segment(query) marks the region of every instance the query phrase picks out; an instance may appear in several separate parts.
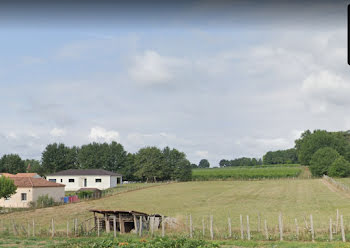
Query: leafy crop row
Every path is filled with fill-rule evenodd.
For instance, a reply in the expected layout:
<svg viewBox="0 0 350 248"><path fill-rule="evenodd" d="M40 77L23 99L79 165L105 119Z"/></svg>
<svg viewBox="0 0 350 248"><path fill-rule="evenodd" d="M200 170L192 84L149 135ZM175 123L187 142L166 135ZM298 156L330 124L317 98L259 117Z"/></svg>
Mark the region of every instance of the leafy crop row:
<svg viewBox="0 0 350 248"><path fill-rule="evenodd" d="M297 177L301 172L301 168L297 167L260 167L256 168L250 167L239 167L235 168L223 168L201 169L194 169L192 172L192 180L208 180L223 179L221 180L230 179L262 179L266 178L267 179L280 178Z"/></svg>

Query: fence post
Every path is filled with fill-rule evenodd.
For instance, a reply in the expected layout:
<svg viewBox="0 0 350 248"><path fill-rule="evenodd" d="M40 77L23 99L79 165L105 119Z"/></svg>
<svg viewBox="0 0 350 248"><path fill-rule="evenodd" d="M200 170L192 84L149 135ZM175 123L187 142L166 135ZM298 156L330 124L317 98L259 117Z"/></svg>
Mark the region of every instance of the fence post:
<svg viewBox="0 0 350 248"><path fill-rule="evenodd" d="M240 224L241 238L243 241L244 237L243 222L243 218L241 214L240 216Z"/></svg>
<svg viewBox="0 0 350 248"><path fill-rule="evenodd" d="M203 239L205 235L205 228L204 217L202 217L202 229Z"/></svg>
<svg viewBox="0 0 350 248"><path fill-rule="evenodd" d="M313 239L315 239L315 235L313 223L313 218L311 213L310 216L310 226L311 228L312 242L316 241Z"/></svg>
<svg viewBox="0 0 350 248"><path fill-rule="evenodd" d="M299 239L299 228L297 218L295 218L296 232L296 237L298 241Z"/></svg>
<svg viewBox="0 0 350 248"><path fill-rule="evenodd" d="M214 216L210 215L210 232L211 240L215 239L214 238L213 225L213 217Z"/></svg>
<svg viewBox="0 0 350 248"><path fill-rule="evenodd" d="M261 222L260 213L258 213L258 220L257 231L260 232L261 228L260 229Z"/></svg>
<svg viewBox="0 0 350 248"><path fill-rule="evenodd" d="M233 237L232 236L232 230L231 223L231 219L232 218L228 217L228 224L229 238Z"/></svg>
<svg viewBox="0 0 350 248"><path fill-rule="evenodd" d="M193 238L193 231L192 222L192 218L191 213L189 217L190 221L190 238Z"/></svg>
<svg viewBox="0 0 350 248"><path fill-rule="evenodd" d="M250 232L250 226L249 219L249 215L247 215L247 238L249 241L251 237Z"/></svg>
<svg viewBox="0 0 350 248"><path fill-rule="evenodd" d="M54 220L52 217L52 237L54 237L55 233Z"/></svg>
<svg viewBox="0 0 350 248"><path fill-rule="evenodd" d="M269 240L268 230L266 218L264 221L265 234L266 240Z"/></svg>
<svg viewBox="0 0 350 248"><path fill-rule="evenodd" d="M151 235L153 238L154 232L154 227L155 217L150 217L150 223L151 227L150 225L151 229Z"/></svg>
<svg viewBox="0 0 350 248"><path fill-rule="evenodd" d="M67 219L66 232L66 236L69 237L69 222Z"/></svg>
<svg viewBox="0 0 350 248"><path fill-rule="evenodd" d="M28 220L27 227L27 235L29 239L30 236L30 223Z"/></svg>
<svg viewBox="0 0 350 248"><path fill-rule="evenodd" d="M166 236L165 235L165 220L163 215L162 217L162 237Z"/></svg>
<svg viewBox="0 0 350 248"><path fill-rule="evenodd" d="M346 242L345 235L344 225L343 220L343 215L340 215L340 223L341 227L342 241L345 242Z"/></svg>
<svg viewBox="0 0 350 248"><path fill-rule="evenodd" d="M280 211L279 218L279 227L280 237L280 241L283 241L283 225L282 218L282 214Z"/></svg>
<svg viewBox="0 0 350 248"><path fill-rule="evenodd" d="M335 230L336 234L338 233L339 219L339 211L337 208L336 215L336 226Z"/></svg>
<svg viewBox="0 0 350 248"><path fill-rule="evenodd" d="M329 228L330 235L329 238L331 242L333 239L332 223L332 220L330 217Z"/></svg>
<svg viewBox="0 0 350 248"><path fill-rule="evenodd" d="M32 223L32 234L34 238L35 236L35 221L33 218Z"/></svg>

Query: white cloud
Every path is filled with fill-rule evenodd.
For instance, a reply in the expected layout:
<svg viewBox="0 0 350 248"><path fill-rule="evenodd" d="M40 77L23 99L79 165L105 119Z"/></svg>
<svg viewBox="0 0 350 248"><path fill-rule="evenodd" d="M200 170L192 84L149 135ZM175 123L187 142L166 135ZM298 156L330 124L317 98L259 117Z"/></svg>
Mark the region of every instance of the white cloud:
<svg viewBox="0 0 350 248"><path fill-rule="evenodd" d="M199 150L195 152L195 154L197 157L204 158L208 158L209 154L209 152L205 150Z"/></svg>
<svg viewBox="0 0 350 248"><path fill-rule="evenodd" d="M134 58L134 62L133 66L129 70L129 76L136 81L149 84L156 83L163 83L167 82L173 78L174 74L174 69L184 66L186 63L186 61L182 59L170 57L160 56L156 51L148 50L141 55L139 55Z"/></svg>
<svg viewBox="0 0 350 248"><path fill-rule="evenodd" d="M65 129L55 128L54 128L50 131L50 135L54 137L61 137L65 135L66 133Z"/></svg>
<svg viewBox="0 0 350 248"><path fill-rule="evenodd" d="M342 77L331 72L326 70L324 70L319 72L310 74L303 82L302 85L301 90L304 96L305 101L312 111L316 113L320 113L328 111L331 107L338 106L346 106L350 104L349 93L350 95L350 83L346 81Z"/></svg>
<svg viewBox="0 0 350 248"><path fill-rule="evenodd" d="M107 130L101 127L94 127L90 129L89 139L93 141L101 141L108 142L115 141L119 141L119 134L117 131L111 130L107 131Z"/></svg>

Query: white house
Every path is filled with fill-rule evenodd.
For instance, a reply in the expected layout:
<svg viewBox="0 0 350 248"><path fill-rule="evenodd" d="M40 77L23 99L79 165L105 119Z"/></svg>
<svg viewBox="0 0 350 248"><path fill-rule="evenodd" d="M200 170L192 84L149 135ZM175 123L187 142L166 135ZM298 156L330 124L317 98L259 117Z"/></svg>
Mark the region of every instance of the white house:
<svg viewBox="0 0 350 248"><path fill-rule="evenodd" d="M116 186L122 184L122 175L112 172L101 169L70 169L51 174L46 177L48 181L54 182L61 183L66 185L65 190L68 191L76 191L82 188L96 188L101 190L111 188Z"/></svg>
<svg viewBox="0 0 350 248"><path fill-rule="evenodd" d="M33 201L33 202L37 201L38 197L43 195L47 195L53 198L55 202L60 202L65 195L65 191L64 189L65 185L57 183L51 182L41 178L23 177L8 177L15 182L14 183L17 187L16 193L10 197L5 199L3 198L0 199L0 207L13 208L26 208L30 206L29 203Z"/></svg>

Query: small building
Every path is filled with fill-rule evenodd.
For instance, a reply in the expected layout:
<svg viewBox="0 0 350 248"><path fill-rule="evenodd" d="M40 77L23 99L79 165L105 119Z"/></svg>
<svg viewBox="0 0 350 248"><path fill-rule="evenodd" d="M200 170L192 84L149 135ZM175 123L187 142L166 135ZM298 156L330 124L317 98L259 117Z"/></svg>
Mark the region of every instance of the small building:
<svg viewBox="0 0 350 248"><path fill-rule="evenodd" d="M94 227L95 231L104 231L104 230L108 233L115 230L121 233L137 232L140 227L140 222L143 229L145 230L149 229L151 222L154 226L154 229L158 229L159 225L163 218L159 215L149 215L149 214L137 211L111 210L90 210L94 215ZM150 218L158 218L157 224L154 223L156 221L150 222Z"/></svg>
<svg viewBox="0 0 350 248"><path fill-rule="evenodd" d="M83 188L96 188L102 190L115 187L122 184L122 175L120 174L101 169L70 169L51 174L46 177L48 181L66 184L65 191L76 191Z"/></svg>
<svg viewBox="0 0 350 248"><path fill-rule="evenodd" d="M39 196L46 195L53 198L57 202L61 201L65 194L65 185L47 181L47 180L41 178L23 177L8 177L12 179L17 187L16 193L10 197L6 199L2 198L0 200L0 207L13 208L25 208L30 207L30 202L36 202Z"/></svg>

